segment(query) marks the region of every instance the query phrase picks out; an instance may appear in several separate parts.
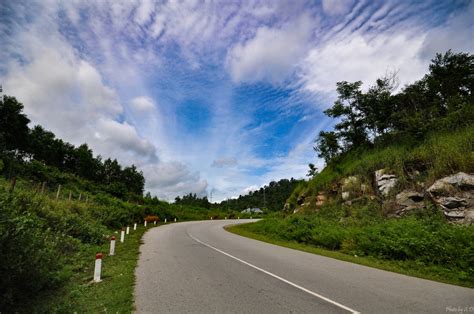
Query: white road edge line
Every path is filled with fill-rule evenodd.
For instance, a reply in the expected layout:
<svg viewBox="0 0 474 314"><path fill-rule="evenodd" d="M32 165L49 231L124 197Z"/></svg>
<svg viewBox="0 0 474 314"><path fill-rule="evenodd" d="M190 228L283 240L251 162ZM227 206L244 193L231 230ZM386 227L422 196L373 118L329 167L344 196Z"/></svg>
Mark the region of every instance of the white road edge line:
<svg viewBox="0 0 474 314"><path fill-rule="evenodd" d="M206 243L196 238L188 233L189 237L190 237L195 241L231 258L236 260L244 264L262 272L268 275L288 284L296 288L314 296L334 305L354 314L359 314L361 313L328 298L314 292L296 284L279 276L272 273L252 264L245 261L232 255L212 246L212 245Z"/></svg>

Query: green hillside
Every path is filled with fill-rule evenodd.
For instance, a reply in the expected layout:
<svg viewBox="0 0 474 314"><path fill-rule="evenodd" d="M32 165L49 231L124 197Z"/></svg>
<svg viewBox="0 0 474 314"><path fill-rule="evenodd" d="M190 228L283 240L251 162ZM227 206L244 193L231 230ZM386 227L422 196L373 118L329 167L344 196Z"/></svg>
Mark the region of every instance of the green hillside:
<svg viewBox="0 0 474 314"><path fill-rule="evenodd" d="M51 132L45 130L40 126L29 127L29 120L23 112L23 105L13 97L5 96L0 100L0 258L0 277L0 311L50 311L55 309L66 312L96 309L101 310L99 303L116 304L116 310L132 309L132 291L135 267L144 220L157 223L188 220L215 219L238 214L228 210L224 212L215 206L205 206L201 203L172 204L147 195L143 196L145 180L143 174L134 166L123 167L116 160L106 159L94 155L86 144L76 147L58 138ZM91 267L96 252L107 252L110 237L119 229L138 223L139 229L132 237L133 242L125 244L131 249L121 257L109 262L115 265L109 274L111 278L105 286L115 290L120 289L120 285L127 287L122 294L108 294L93 287L83 287L91 281L93 275ZM88 302L87 297L98 294L105 299L93 298L97 304Z"/></svg>
<svg viewBox="0 0 474 314"><path fill-rule="evenodd" d="M474 55L447 53L433 59L428 73L423 79L405 87L399 93L394 93L394 76L381 79L366 91L361 90L361 82L340 82L337 86L338 98L333 107L324 112L337 119L334 130L321 132L315 146L318 156L326 160L326 166L310 180L299 184L287 200L285 212L257 223L234 228L235 232L276 243L286 245L368 265L432 279L474 287Z"/></svg>

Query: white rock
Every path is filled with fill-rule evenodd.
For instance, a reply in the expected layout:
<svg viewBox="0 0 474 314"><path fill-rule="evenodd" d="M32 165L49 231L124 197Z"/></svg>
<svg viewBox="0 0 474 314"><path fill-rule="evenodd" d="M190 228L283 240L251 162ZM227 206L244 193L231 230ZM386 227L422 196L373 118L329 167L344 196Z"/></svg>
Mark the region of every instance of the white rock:
<svg viewBox="0 0 474 314"><path fill-rule="evenodd" d="M348 200L350 197L350 192L342 192L342 199L344 200Z"/></svg>
<svg viewBox="0 0 474 314"><path fill-rule="evenodd" d="M386 170L384 169L380 169L375 172L375 178L378 190L383 196L387 196L390 192L396 185L398 182L398 180L396 176L392 174L385 174Z"/></svg>
<svg viewBox="0 0 474 314"><path fill-rule="evenodd" d="M463 172L459 172L459 173L449 176L443 178L438 180L432 185L428 188L428 192L435 194L441 194L449 192L449 190L453 188L466 189L474 189L474 175L467 174Z"/></svg>

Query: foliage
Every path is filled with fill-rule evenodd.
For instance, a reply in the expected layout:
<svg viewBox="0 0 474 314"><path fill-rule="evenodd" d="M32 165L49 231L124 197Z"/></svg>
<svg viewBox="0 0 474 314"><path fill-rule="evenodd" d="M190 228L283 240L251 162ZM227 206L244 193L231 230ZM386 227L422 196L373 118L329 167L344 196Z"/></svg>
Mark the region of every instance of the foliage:
<svg viewBox="0 0 474 314"><path fill-rule="evenodd" d="M374 215L374 209L370 203L359 207L343 208L331 205L319 212L307 215L299 214L284 217L271 217L245 226L245 230L277 240L292 241L331 250L336 250L349 255L365 256L382 260L413 263L421 267L427 267L456 281L469 285L474 285L474 226L458 226L447 223L443 217L437 213L412 215L399 219L381 219L380 215Z"/></svg>
<svg viewBox="0 0 474 314"><path fill-rule="evenodd" d="M223 209L225 208L237 211L241 211L246 208L251 208L258 207L272 211L280 211L282 210L287 199L298 184L304 180L297 180L292 178L290 179L282 179L277 182L273 181L257 190L249 192L247 195L241 195L235 199L229 199L221 202L220 205Z"/></svg>
<svg viewBox="0 0 474 314"><path fill-rule="evenodd" d="M70 242L48 228L46 221L27 209L31 206L31 199L24 195L20 195L11 198L6 192L0 191L0 260L0 275L2 279L0 283L0 309L4 309L8 306L14 304L19 295L32 295L43 289L56 286L61 280L60 272L64 262L62 256L59 252L67 247Z"/></svg>
<svg viewBox="0 0 474 314"><path fill-rule="evenodd" d="M307 175L307 176L311 178L318 174L318 170L316 166L312 163L309 163L308 165L309 169Z"/></svg>
<svg viewBox="0 0 474 314"><path fill-rule="evenodd" d="M194 193L189 193L189 194L179 197L179 196L175 198L175 204L180 205L187 205L205 208L209 209L211 204L206 196L200 198Z"/></svg>
<svg viewBox="0 0 474 314"><path fill-rule="evenodd" d="M353 150L340 157L337 163L332 163L328 165L316 176L305 185L299 187L287 201L295 206L298 195L309 190L313 193L321 190L328 189L342 178L352 175L357 175L364 178L372 178L374 171L383 168L391 169L400 179L400 188L409 187L409 178L418 173L418 179L429 183L442 176L451 174L459 171L474 172L474 125L457 129L457 132L445 131L434 131L428 134L422 142L409 137L398 138L395 144L376 146L370 149L366 148L361 148Z"/></svg>
<svg viewBox="0 0 474 314"><path fill-rule="evenodd" d="M375 144L391 144L395 138L405 137L423 140L431 130L445 130L463 127L473 124L474 118L474 55L463 53L455 54L449 51L444 54L437 54L429 67L429 72L420 80L405 87L400 93L392 94L396 86L396 77L392 75L379 79L365 92L361 90L362 81L351 83L345 81L337 83L338 98L332 107L324 112L330 117L337 118L339 122L335 126L335 131L321 131L315 147L319 157L324 158L327 164L338 162L340 157L351 151L366 147L371 148Z"/></svg>
<svg viewBox="0 0 474 314"><path fill-rule="evenodd" d="M94 157L92 150L85 143L77 147L58 138L51 132L38 125L29 130L28 126L29 120L22 112L24 106L13 97L5 96L0 100L0 156L5 162L4 174L9 177L20 175L25 176L32 176L39 180L45 179L47 171L41 171L45 169L52 170L58 173L70 173L94 183L110 194L127 200L134 195L142 196L145 182L143 175L134 165L123 167L115 160L107 159L103 162L100 156Z"/></svg>

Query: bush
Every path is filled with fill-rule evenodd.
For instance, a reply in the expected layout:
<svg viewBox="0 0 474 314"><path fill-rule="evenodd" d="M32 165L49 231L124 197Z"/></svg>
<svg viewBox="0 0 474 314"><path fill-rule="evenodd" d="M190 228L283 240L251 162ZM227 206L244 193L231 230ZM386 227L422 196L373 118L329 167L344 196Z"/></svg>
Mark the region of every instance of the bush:
<svg viewBox="0 0 474 314"><path fill-rule="evenodd" d="M380 215L375 214L373 205L369 204L347 210L329 206L316 213L304 215L292 215L282 219L270 218L245 226L248 231L262 234L278 239L308 244L331 250L340 250L345 253L363 256L371 256L380 259L402 261L411 261L423 265L439 266L452 272L465 273L465 278L474 278L474 226L460 226L447 223L442 215L435 213L415 215L397 219L382 219ZM332 215L328 213L332 207L334 211ZM341 218L343 214L347 215Z"/></svg>
<svg viewBox="0 0 474 314"><path fill-rule="evenodd" d="M33 213L25 210L24 204L28 202L23 195L10 197L5 193L0 193L0 261L0 275L2 279L0 283L0 309L7 309L11 306L21 297L32 295L43 289L57 285L61 282L61 271L64 261L60 252L67 245L67 239L56 234L46 227L45 221Z"/></svg>
<svg viewBox="0 0 474 314"><path fill-rule="evenodd" d="M342 227L338 224L325 220L320 220L318 224L314 228L311 233L312 235L311 240L311 244L332 250L337 250L341 248L343 241L347 238L348 234L347 230Z"/></svg>

